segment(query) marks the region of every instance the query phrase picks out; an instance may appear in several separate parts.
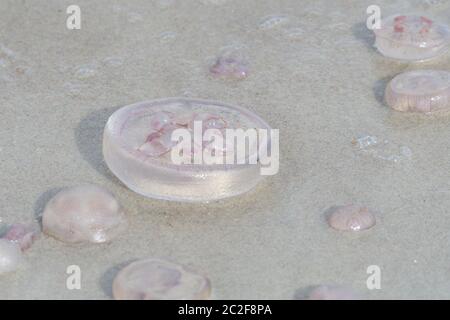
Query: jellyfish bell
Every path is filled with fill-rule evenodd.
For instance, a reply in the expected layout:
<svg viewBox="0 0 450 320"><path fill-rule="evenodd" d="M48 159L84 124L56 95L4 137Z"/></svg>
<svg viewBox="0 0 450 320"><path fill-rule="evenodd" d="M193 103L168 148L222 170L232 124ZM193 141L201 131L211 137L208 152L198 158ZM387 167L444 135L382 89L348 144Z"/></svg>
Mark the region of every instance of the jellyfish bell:
<svg viewBox="0 0 450 320"><path fill-rule="evenodd" d="M448 50L450 42L450 30L448 26L437 22L427 17L418 15L393 15L382 20L380 29L373 29L376 37L375 46L381 54L390 58L407 61L422 61L431 59L441 55Z"/></svg>
<svg viewBox="0 0 450 320"><path fill-rule="evenodd" d="M130 264L119 272L113 282L113 295L116 300L202 300L209 299L211 294L211 287L209 279L202 275L181 265L161 259L148 259L136 261Z"/></svg>
<svg viewBox="0 0 450 320"><path fill-rule="evenodd" d="M121 206L114 196L108 191L98 186L92 185L85 185L65 189L61 191L47 203L42 216L43 231L47 234L61 241L69 243L100 243L109 242L120 234L125 229L127 224L124 212Z"/></svg>

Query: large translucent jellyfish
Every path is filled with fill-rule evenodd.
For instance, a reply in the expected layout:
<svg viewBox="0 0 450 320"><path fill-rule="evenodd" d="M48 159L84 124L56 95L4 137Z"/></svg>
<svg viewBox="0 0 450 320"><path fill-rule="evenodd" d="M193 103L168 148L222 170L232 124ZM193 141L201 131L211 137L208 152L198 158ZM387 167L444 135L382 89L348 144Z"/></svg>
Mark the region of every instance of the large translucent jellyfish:
<svg viewBox="0 0 450 320"><path fill-rule="evenodd" d="M42 219L43 231L47 234L65 242L72 243L81 243L85 242L96 243L100 243L109 242L121 233L125 228L127 224L124 212L121 206L112 194L103 188L93 185L82 186L64 189L48 202L45 208Z"/></svg>
<svg viewBox="0 0 450 320"><path fill-rule="evenodd" d="M157 259L148 259L134 262L130 264L119 272L113 283L113 295L116 300L204 300L210 298L211 290L210 280L204 276L185 267L168 261Z"/></svg>
<svg viewBox="0 0 450 320"><path fill-rule="evenodd" d="M376 41L375 45L380 53L387 57L409 61L419 61L431 59L444 53L448 50L450 39L450 33L449 29L446 25L440 24L424 16L412 15L394 15L382 20L380 29L375 29Z"/></svg>
<svg viewBox="0 0 450 320"><path fill-rule="evenodd" d="M14 271L18 268L20 264L23 259L22 253L19 245L6 239L0 239L0 275L6 273Z"/></svg>
<svg viewBox="0 0 450 320"><path fill-rule="evenodd" d="M253 112L240 107L227 105L220 102L182 98L171 98L159 100L149 101L126 106L116 111L109 119L105 127L103 139L103 155L110 170L131 190L148 197L179 201L209 201L239 195L252 189L263 177L260 171L262 165L257 156L260 151L267 150L271 143L270 126ZM266 131L268 139L249 142L249 147L242 152L238 150L239 139L227 136L227 132L236 133L237 129L243 132L252 131L257 134L261 131ZM214 139L205 138L208 131L214 133ZM173 138L174 133L182 131L184 136ZM207 162L208 157L214 155L214 161ZM250 159L255 159L252 164Z"/></svg>
<svg viewBox="0 0 450 320"><path fill-rule="evenodd" d="M376 224L376 220L374 215L368 208L355 205L346 205L333 208L333 209L328 218L328 222L331 227L337 230L344 231L360 231L368 229L372 227Z"/></svg>
<svg viewBox="0 0 450 320"><path fill-rule="evenodd" d="M450 108L450 72L437 70L415 70L400 74L390 81L385 92L385 99L387 104L392 108L398 111L407 112L419 112L426 113Z"/></svg>

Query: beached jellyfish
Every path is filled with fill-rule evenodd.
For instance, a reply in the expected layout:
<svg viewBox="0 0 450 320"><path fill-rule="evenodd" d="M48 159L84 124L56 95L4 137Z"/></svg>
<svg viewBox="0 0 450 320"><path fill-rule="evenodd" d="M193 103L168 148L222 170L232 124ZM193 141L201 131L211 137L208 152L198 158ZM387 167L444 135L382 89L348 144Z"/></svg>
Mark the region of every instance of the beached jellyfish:
<svg viewBox="0 0 450 320"><path fill-rule="evenodd" d="M22 251L28 250L40 235L40 231L37 225L33 225L29 224L29 225L17 223L8 227L7 231L2 237L2 238L18 244Z"/></svg>
<svg viewBox="0 0 450 320"><path fill-rule="evenodd" d="M113 282L113 295L116 300L205 300L210 298L211 292L211 287L209 279L204 276L181 265L168 261L157 259L148 259L134 262L130 264L120 271Z"/></svg>
<svg viewBox="0 0 450 320"><path fill-rule="evenodd" d="M400 74L390 81L385 92L385 99L387 104L392 108L398 111L409 112L421 112L426 113L450 108L450 72L438 70L415 70Z"/></svg>
<svg viewBox="0 0 450 320"><path fill-rule="evenodd" d="M360 231L368 229L372 227L376 224L376 220L374 215L368 208L355 205L343 205L345 206L334 207L328 218L328 222L331 227L337 230L344 231Z"/></svg>
<svg viewBox="0 0 450 320"><path fill-rule="evenodd" d="M394 15L382 20L380 29L375 29L376 41L375 45L381 54L387 57L409 61L419 61L431 59L444 53L448 50L450 39L450 33L449 29L446 25L440 24L424 16L412 15Z"/></svg>
<svg viewBox="0 0 450 320"><path fill-rule="evenodd" d="M269 135L270 127L260 118L252 112L240 107L228 105L220 102L183 98L170 98L143 102L123 107L110 116L105 127L103 139L103 155L110 170L131 190L148 197L179 201L209 201L241 194L253 188L263 177L260 173L262 166L258 159L258 152L271 143ZM252 148L240 148L245 150L237 152L238 139L226 139L225 133L230 129L255 130L254 139L248 139ZM268 132L267 143L259 141L256 129ZM249 159L256 159L251 164ZM219 133L223 139L218 138ZM227 140L233 140L231 144Z"/></svg>
<svg viewBox="0 0 450 320"><path fill-rule="evenodd" d="M23 259L22 253L19 245L6 239L0 239L0 275L6 273L14 271L18 268L20 264Z"/></svg>
<svg viewBox="0 0 450 320"><path fill-rule="evenodd" d="M248 76L249 70L248 63L246 59L238 48L230 47L225 47L211 65L209 69L210 73L217 78L234 79L240 80L245 78Z"/></svg>
<svg viewBox="0 0 450 320"><path fill-rule="evenodd" d="M307 299L310 300L358 300L359 298L353 291L345 287L337 286L322 285L314 288L309 292Z"/></svg>
<svg viewBox="0 0 450 320"><path fill-rule="evenodd" d="M121 206L112 194L103 188L93 185L82 186L65 189L61 191L47 203L42 217L43 231L47 234L65 242L72 243L80 243L84 242L99 243L108 242L120 234L126 226L126 220L124 212Z"/></svg>

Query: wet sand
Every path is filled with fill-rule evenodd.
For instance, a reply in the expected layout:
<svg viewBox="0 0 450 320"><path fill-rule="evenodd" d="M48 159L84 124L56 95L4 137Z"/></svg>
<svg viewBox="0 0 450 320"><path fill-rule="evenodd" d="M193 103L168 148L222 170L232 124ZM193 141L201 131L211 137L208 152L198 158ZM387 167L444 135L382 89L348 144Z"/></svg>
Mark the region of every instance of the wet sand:
<svg viewBox="0 0 450 320"><path fill-rule="evenodd" d="M67 30L65 9L74 1L41 0L29 1L1 0L0 5L0 216L5 223L25 222L39 215L48 199L62 187L94 182L113 191L127 211L130 223L128 231L108 245L71 246L44 236L26 253L26 261L16 273L0 276L0 299L110 299L112 278L123 264L139 258L166 257L206 273L211 279L215 297L223 299L291 299L300 295L306 287L321 284L344 285L371 299L450 298L450 146L450 115L419 115L397 113L384 105L383 92L387 81L402 71L421 68L450 69L449 55L427 63L409 64L386 59L373 48L373 35L365 28L366 9L373 1L224 0L76 1L82 11L82 30ZM218 100L249 108L280 130L280 171L251 192L238 197L207 204L186 204L145 199L124 187L107 169L101 153L103 127L110 114L121 106L143 100L179 96ZM351 202L367 206L377 212L377 226L357 234L341 233L329 228L324 214L329 207ZM239 47L249 60L249 77L240 81L225 81L212 78L208 73L208 64L223 48L231 45ZM431 7L424 1L379 1L383 16L401 12L421 12L450 25L450 1L435 1ZM67 290L66 285L66 267L79 264L82 272L82 290ZM371 265L381 266L381 290L367 290L367 267ZM368 151L352 144L352 140L368 135L377 137L380 143ZM268 24L265 16L282 15Z"/></svg>

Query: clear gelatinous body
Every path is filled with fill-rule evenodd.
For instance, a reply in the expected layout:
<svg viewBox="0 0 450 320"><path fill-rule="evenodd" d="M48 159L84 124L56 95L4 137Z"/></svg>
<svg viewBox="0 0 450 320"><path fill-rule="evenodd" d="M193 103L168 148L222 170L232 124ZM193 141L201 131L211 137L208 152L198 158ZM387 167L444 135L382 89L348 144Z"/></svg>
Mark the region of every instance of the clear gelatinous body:
<svg viewBox="0 0 450 320"><path fill-rule="evenodd" d="M28 225L17 223L10 226L5 234L2 238L18 244L22 251L24 251L30 248L34 242L39 237L40 231L38 227L34 225Z"/></svg>
<svg viewBox="0 0 450 320"><path fill-rule="evenodd" d="M262 179L259 161L253 164L248 161L243 164L229 163L225 161L228 150L225 136L228 129L263 129L270 130L269 126L255 114L245 109L217 102L180 98L171 98L139 103L121 108L110 117L105 127L103 145L104 158L111 171L131 190L148 197L179 201L208 201L238 195L251 189ZM183 154L194 161L180 163L173 160L173 148L177 143L171 140L172 135L176 129L185 129L192 139L190 149L183 149ZM208 128L223 135L223 145L205 141L202 135L206 133ZM207 152L211 152L212 148L213 153L223 155L223 163L205 163L203 156ZM266 145L258 144L257 148L267 148L269 141ZM198 136L195 132L201 129L202 133ZM202 158L199 162L194 160Z"/></svg>
<svg viewBox="0 0 450 320"><path fill-rule="evenodd" d="M308 296L307 300L359 300L358 296L354 292L347 288L339 286L334 286L323 285L315 287L311 290Z"/></svg>
<svg viewBox="0 0 450 320"><path fill-rule="evenodd" d="M426 113L450 108L450 72L438 70L415 70L400 74L390 81L385 92L385 99L387 104L392 108L398 111L407 112L419 112Z"/></svg>
<svg viewBox="0 0 450 320"><path fill-rule="evenodd" d="M21 250L19 245L6 239L0 239L0 274L11 272L16 270L19 266L23 258Z"/></svg>
<svg viewBox="0 0 450 320"><path fill-rule="evenodd" d="M114 280L113 285L113 295L116 300L205 300L210 298L211 291L211 287L209 279L202 275L177 264L163 260L157 259L148 259L134 262L129 265L120 271Z"/></svg>
<svg viewBox="0 0 450 320"><path fill-rule="evenodd" d="M328 222L331 227L337 230L344 231L360 231L368 229L372 227L376 224L376 219L373 213L367 208L354 205L346 205L333 208L333 209L328 218Z"/></svg>
<svg viewBox="0 0 450 320"><path fill-rule="evenodd" d="M247 77L249 73L249 68L247 60L244 56L240 49L231 46L229 47L225 47L219 55L210 66L209 70L212 75L218 78L231 79L241 80Z"/></svg>
<svg viewBox="0 0 450 320"><path fill-rule="evenodd" d="M383 55L391 58L409 61L419 61L431 59L442 54L449 49L450 37L450 33L449 29L446 25L440 24L424 16L412 15L394 15L382 20L380 29L375 29L376 41L375 45L379 51Z"/></svg>
<svg viewBox="0 0 450 320"><path fill-rule="evenodd" d="M65 189L61 191L47 203L42 217L43 231L47 234L67 243L102 243L110 241L121 233L125 228L127 224L124 212L121 206L111 193L104 189L94 185L81 186Z"/></svg>

